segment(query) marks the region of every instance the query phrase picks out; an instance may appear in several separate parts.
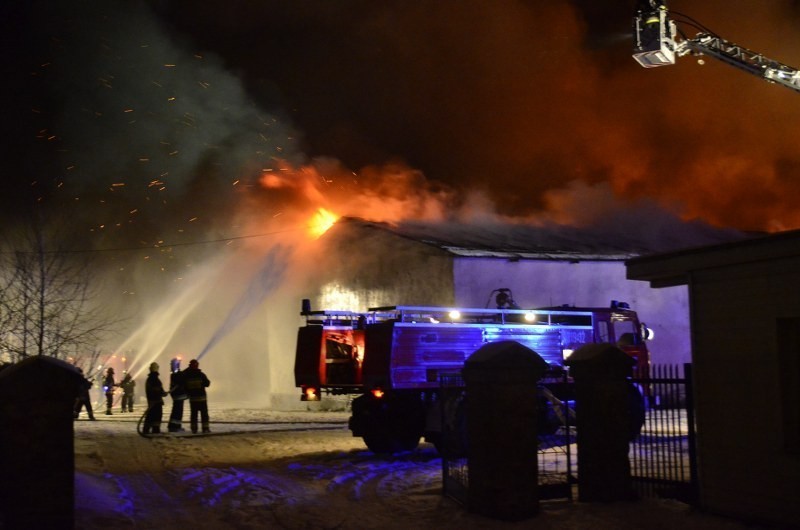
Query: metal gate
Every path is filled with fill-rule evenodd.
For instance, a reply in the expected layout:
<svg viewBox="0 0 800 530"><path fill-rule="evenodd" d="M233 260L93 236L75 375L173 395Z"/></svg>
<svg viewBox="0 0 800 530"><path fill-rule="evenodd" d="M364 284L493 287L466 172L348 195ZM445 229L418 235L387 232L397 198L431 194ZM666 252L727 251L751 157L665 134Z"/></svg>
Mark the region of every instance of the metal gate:
<svg viewBox="0 0 800 530"><path fill-rule="evenodd" d="M440 387L439 398L441 402L441 440L439 447L442 460L443 494L461 503L466 505L469 485L466 444L466 415L464 409L465 386L461 372L439 373Z"/></svg>
<svg viewBox="0 0 800 530"><path fill-rule="evenodd" d="M538 466L538 496L540 500L572 500L573 485L577 482L577 468L573 459L577 456L574 406L573 402L560 400L545 387L540 387L537 392L540 399L538 437L539 444L537 452ZM565 389L567 384L565 379L560 385Z"/></svg>
<svg viewBox="0 0 800 530"><path fill-rule="evenodd" d="M646 400L645 421L639 434L630 443L629 457L633 487L641 497L671 498L690 504L697 503L698 494L691 365L686 363L681 371L677 365L651 366L651 377L634 379L633 383L639 386ZM557 415L557 429L540 429L537 457L539 464L539 500L556 499L572 499L573 484L579 483L576 461L577 451L575 429L572 416L573 404L565 402L555 403L551 401L546 412ZM442 402L442 441L441 445L443 486L443 494L465 504L469 487L464 402L466 390L460 373L440 374L440 398Z"/></svg>
<svg viewBox="0 0 800 530"><path fill-rule="evenodd" d="M540 500L565 499L572 500L572 487L577 481L573 459L576 439L573 419L574 415L569 403L558 401L540 390L538 396L544 408L540 413L539 445L536 457L538 464L538 486L537 495ZM464 405L466 390L460 373L440 374L440 395L442 410L442 437L439 446L442 459L443 494L465 505L469 487L468 474L466 420Z"/></svg>
<svg viewBox="0 0 800 530"><path fill-rule="evenodd" d="M691 364L684 364L682 375L678 365L663 365L651 367L650 378L633 379L646 397L646 411L645 422L639 435L631 442L629 457L634 488L641 497L671 498L690 504L696 504L698 496L696 454L696 440L693 401Z"/></svg>

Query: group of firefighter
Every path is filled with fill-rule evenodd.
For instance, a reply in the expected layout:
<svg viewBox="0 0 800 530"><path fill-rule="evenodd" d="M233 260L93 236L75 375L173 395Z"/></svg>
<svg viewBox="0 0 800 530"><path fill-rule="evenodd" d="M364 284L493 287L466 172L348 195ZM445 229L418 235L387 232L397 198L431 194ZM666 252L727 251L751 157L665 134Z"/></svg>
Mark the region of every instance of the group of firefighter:
<svg viewBox="0 0 800 530"><path fill-rule="evenodd" d="M182 421L185 401L189 400L190 410L190 426L192 433L198 433L198 422L203 433L210 433L210 426L206 390L210 383L209 379L199 368L199 362L194 359L190 361L188 369L180 370L180 359L175 358L170 361L171 368L169 384L169 392L165 390L160 378L158 362L150 363L148 376L145 385L145 391L148 407L145 414L143 430L144 434L160 434L163 415L164 396L171 395L172 405L167 427L169 432L183 432ZM115 387L122 388L121 412L133 412L135 382L127 371L120 384L115 382L113 368L109 367L104 376L103 385L106 401L106 415L112 414ZM93 384L87 379L86 384L75 404L74 417L77 419L82 408L85 407L90 420L95 420L88 391Z"/></svg>
<svg viewBox="0 0 800 530"><path fill-rule="evenodd" d="M190 407L190 427L192 433L198 433L198 422L203 433L210 433L210 425L206 389L211 384L208 378L199 368L199 362L195 359L191 360L186 370L180 371L180 359L171 359L171 366L169 392L165 391L159 375L159 364L153 361L149 368L150 372L145 385L148 408L144 421L143 434L160 434L163 415L164 397L169 394L172 399L172 408L168 422L168 432L183 432L182 422L184 403L188 399Z"/></svg>

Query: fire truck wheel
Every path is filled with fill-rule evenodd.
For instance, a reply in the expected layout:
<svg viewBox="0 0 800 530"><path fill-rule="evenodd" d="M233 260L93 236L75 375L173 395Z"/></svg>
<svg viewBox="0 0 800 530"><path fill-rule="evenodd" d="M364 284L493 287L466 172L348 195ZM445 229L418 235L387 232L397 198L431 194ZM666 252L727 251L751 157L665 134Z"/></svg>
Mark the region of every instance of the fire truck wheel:
<svg viewBox="0 0 800 530"><path fill-rule="evenodd" d="M420 438L419 434L404 433L374 432L363 436L365 444L370 451L380 454L391 453L414 450L418 445Z"/></svg>
<svg viewBox="0 0 800 530"><path fill-rule="evenodd" d="M412 450L416 448L422 435L425 424L425 413L424 404L417 393L398 393L388 393L379 399L367 394L355 399L352 404L353 415L350 422L350 428L354 435L361 436L369 449L376 453L389 453Z"/></svg>

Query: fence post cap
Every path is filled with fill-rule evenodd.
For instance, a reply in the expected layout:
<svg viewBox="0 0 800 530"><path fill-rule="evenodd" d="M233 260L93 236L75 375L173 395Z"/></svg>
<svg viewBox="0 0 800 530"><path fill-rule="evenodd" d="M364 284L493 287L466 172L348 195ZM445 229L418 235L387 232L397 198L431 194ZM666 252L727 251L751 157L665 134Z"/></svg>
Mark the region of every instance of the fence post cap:
<svg viewBox="0 0 800 530"><path fill-rule="evenodd" d="M566 366L570 367L570 372L575 376L591 373L600 376L604 375L624 378L630 376L632 367L637 363L634 359L618 347L609 343L594 343L584 345L575 350L565 362Z"/></svg>

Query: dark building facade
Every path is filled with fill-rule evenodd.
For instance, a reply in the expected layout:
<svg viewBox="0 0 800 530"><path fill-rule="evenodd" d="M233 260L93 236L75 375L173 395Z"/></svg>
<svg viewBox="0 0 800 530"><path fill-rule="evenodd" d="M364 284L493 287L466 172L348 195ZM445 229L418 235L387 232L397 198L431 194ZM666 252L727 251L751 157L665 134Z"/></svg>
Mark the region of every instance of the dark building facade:
<svg viewBox="0 0 800 530"><path fill-rule="evenodd" d="M687 285L690 307L691 357L694 367L700 489L702 505L711 511L794 527L800 523L800 421L800 231L792 231L754 239L678 252L635 258L627 262L628 279L646 281L656 288Z"/></svg>

